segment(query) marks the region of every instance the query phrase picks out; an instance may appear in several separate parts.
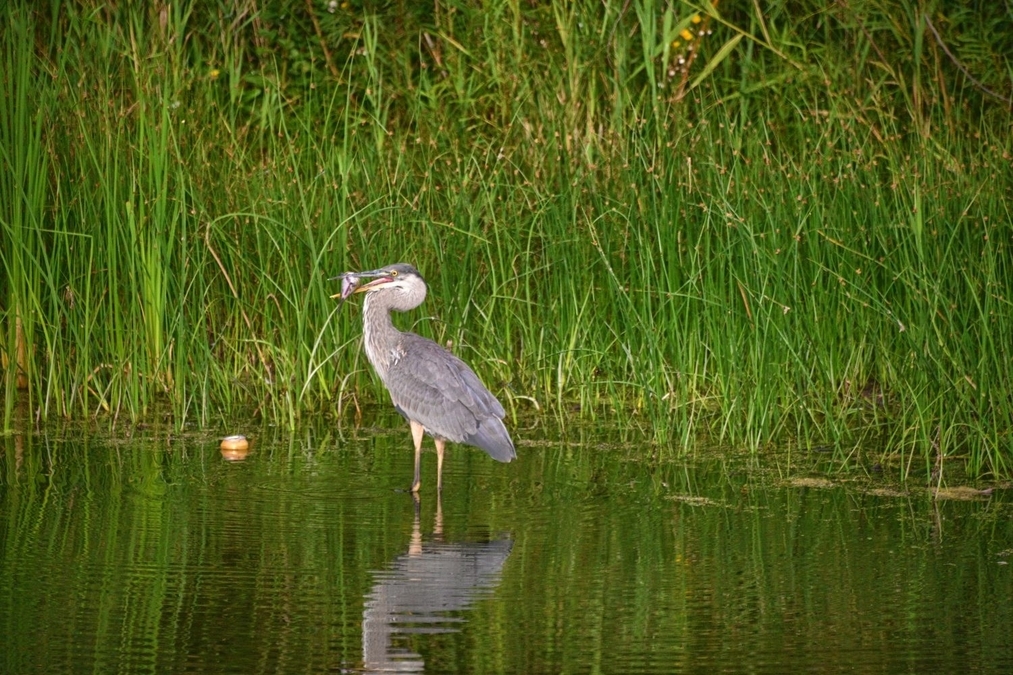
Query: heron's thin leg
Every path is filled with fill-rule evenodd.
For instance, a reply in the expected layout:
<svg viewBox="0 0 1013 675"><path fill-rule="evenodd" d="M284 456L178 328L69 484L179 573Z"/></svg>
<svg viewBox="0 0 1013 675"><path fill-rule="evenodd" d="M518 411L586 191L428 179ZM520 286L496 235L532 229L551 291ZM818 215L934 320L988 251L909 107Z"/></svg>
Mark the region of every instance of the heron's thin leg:
<svg viewBox="0 0 1013 675"><path fill-rule="evenodd" d="M424 427L418 422L411 420L410 425L415 448L414 469L414 477L411 492L417 494L421 486L420 467L422 443L424 435Z"/></svg>
<svg viewBox="0 0 1013 675"><path fill-rule="evenodd" d="M442 470L443 466L446 442L438 438L434 439L437 453L437 472L438 470L437 479L437 489L438 493L442 493Z"/></svg>

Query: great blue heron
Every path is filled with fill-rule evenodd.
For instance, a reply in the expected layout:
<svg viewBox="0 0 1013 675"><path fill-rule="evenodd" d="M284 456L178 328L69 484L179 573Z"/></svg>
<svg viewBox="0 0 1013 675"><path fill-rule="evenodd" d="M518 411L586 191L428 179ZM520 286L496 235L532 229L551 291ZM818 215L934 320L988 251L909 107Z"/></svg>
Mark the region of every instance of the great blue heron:
<svg viewBox="0 0 1013 675"><path fill-rule="evenodd" d="M446 443L450 441L478 447L500 462L509 462L516 458L515 447L503 422L506 410L464 362L434 342L413 333L399 331L391 321L390 310L407 311L418 307L426 297L427 287L420 273L412 265L400 263L370 271L341 274L342 292L331 297L347 298L354 293L366 293L363 306L364 344L368 359L390 394L394 406L410 423L415 449L414 477L411 492L417 494L421 486L420 461L423 436L427 433L434 438L437 454L437 490L442 492L442 470ZM373 279L364 285L358 285L360 279Z"/></svg>

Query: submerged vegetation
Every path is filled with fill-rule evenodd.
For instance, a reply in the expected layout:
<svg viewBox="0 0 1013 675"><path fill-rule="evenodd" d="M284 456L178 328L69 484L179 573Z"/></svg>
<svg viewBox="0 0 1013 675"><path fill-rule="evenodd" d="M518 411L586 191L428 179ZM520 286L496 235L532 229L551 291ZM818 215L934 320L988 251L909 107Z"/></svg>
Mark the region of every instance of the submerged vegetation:
<svg viewBox="0 0 1013 675"><path fill-rule="evenodd" d="M301 415L343 415L351 401L384 395L363 364L357 310L332 301L333 274L405 260L427 275L431 298L402 324L442 342L450 341L517 416L537 411L605 418L644 429L665 448L688 448L700 436L752 449L830 449L844 462L857 452L901 473L937 473L954 457L974 476L1013 474L1013 378L1004 351L1013 341L1011 246L1013 193L1013 32L1002 4L963 8L923 1L834 3L522 2L377 4L348 2L97 3L7 4L0 38L0 134L0 330L5 430L21 415L142 419L169 409L174 424L208 424L252 403L265 418L293 427Z"/></svg>

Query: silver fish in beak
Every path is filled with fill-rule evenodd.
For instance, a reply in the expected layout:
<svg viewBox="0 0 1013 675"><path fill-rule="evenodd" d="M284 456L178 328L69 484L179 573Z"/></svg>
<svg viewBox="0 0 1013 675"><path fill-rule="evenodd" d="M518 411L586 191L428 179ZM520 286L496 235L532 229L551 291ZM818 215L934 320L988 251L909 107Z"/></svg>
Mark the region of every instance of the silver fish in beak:
<svg viewBox="0 0 1013 675"><path fill-rule="evenodd" d="M336 294L329 296L334 299L339 299L343 301L354 293L360 282L360 277L354 273L347 272L335 277L331 277L331 280L341 279L341 292Z"/></svg>

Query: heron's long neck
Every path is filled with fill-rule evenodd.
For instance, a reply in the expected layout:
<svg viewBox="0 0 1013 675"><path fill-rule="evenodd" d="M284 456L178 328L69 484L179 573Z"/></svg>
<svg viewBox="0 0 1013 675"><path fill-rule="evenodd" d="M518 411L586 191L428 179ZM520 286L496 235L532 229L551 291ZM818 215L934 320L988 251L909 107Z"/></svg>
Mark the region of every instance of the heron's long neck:
<svg viewBox="0 0 1013 675"><path fill-rule="evenodd" d="M381 379L385 380L387 371L391 364L400 358L400 340L401 332L394 327L390 315L390 308L381 301L377 302L374 296L367 294L363 306L364 344L367 357Z"/></svg>

